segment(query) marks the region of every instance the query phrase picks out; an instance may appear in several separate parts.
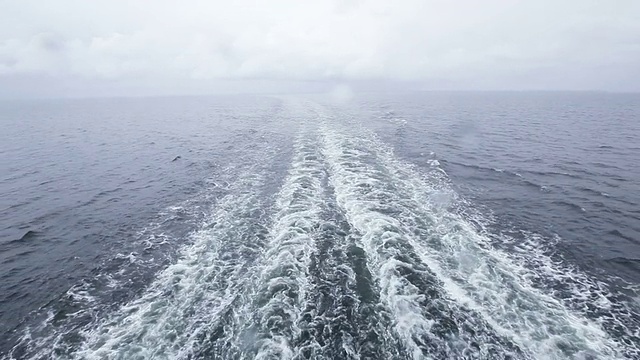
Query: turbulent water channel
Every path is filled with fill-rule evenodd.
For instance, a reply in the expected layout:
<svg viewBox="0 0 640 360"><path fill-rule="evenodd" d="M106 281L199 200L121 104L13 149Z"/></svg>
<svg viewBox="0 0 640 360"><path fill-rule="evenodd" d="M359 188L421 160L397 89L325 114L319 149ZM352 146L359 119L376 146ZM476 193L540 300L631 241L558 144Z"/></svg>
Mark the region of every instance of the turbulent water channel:
<svg viewBox="0 0 640 360"><path fill-rule="evenodd" d="M234 141L248 144L234 154L230 149L216 175L204 182L196 197L169 208L160 220L142 229L139 244L102 264L95 274L70 287L59 299L32 311L29 320L15 326L6 340L4 358L9 359L431 359L640 359L640 325L636 293L612 289L634 284L622 281L610 284L578 267L552 249L559 239L524 230L520 239L496 230L495 219L461 193L435 154L419 166L397 154L397 147L373 130L357 112L313 100L278 99L278 108L269 115L285 127L291 125L289 138L270 137L267 125L243 131ZM170 235L167 226L187 220L191 225ZM403 124L390 117L388 121L401 130Z"/></svg>

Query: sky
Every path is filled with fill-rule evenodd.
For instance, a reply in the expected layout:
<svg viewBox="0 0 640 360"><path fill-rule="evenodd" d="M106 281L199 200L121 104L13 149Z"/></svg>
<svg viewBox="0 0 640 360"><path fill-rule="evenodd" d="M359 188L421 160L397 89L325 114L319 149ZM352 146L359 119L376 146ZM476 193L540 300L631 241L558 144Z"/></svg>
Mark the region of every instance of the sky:
<svg viewBox="0 0 640 360"><path fill-rule="evenodd" d="M486 90L594 90L640 92L640 0L353 0L301 1L288 0L182 1L158 0L0 0L0 97L65 97L88 96L175 95L235 92L318 91L336 84L348 84L357 89Z"/></svg>

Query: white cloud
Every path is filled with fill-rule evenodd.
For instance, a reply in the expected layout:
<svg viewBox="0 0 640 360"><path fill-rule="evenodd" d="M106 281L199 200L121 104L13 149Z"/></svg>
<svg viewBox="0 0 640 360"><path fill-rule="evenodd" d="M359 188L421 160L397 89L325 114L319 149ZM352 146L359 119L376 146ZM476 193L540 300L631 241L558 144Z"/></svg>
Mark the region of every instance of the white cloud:
<svg viewBox="0 0 640 360"><path fill-rule="evenodd" d="M0 0L0 77L45 77L65 80L146 82L150 78L169 80L207 81L218 79L322 80L329 79L359 80L364 79L410 80L429 84L445 81L459 88L530 88L640 90L637 66L640 61L640 2L634 0L598 1L593 0L535 1L498 0L475 1L413 0L392 2L379 0L343 1L173 1L74 1Z"/></svg>

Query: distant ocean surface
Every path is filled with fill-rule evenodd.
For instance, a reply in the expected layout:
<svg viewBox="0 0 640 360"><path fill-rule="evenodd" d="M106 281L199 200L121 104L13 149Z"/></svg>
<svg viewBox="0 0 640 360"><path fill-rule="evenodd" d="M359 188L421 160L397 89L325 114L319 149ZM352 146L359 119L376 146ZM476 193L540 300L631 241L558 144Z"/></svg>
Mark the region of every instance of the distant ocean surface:
<svg viewBox="0 0 640 360"><path fill-rule="evenodd" d="M640 359L640 94L577 93L408 93L357 95L350 99L319 96L244 96L14 101L0 103L0 359Z"/></svg>

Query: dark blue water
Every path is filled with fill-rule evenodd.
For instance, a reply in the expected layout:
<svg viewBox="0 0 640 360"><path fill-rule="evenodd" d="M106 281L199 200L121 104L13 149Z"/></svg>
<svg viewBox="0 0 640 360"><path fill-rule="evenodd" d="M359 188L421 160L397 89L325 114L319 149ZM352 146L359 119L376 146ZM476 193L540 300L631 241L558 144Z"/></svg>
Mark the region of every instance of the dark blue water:
<svg viewBox="0 0 640 360"><path fill-rule="evenodd" d="M407 93L359 96L337 103L321 96L225 97L21 101L0 103L0 301L0 354L8 359L85 358L105 359L276 358L632 358L640 357L640 167L640 99L639 95L584 93Z"/></svg>

